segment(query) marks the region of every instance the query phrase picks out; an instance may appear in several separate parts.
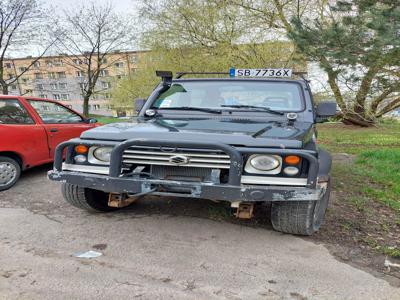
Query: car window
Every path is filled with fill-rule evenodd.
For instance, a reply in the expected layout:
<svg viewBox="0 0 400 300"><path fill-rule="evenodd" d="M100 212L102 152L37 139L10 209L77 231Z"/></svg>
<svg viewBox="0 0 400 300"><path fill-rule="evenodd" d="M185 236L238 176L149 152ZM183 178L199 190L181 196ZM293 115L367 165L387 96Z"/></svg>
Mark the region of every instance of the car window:
<svg viewBox="0 0 400 300"><path fill-rule="evenodd" d="M245 105L266 107L274 110L287 111L299 111L303 109L303 104L300 87L297 83L283 82L225 81L214 81L199 81L177 82L172 84L169 89L162 93L153 105L157 108L169 108L187 106L191 107L220 108L229 105Z"/></svg>
<svg viewBox="0 0 400 300"><path fill-rule="evenodd" d="M28 100L28 101L38 113L44 123L50 124L61 123L76 123L83 122L82 117L61 105L52 102L32 100Z"/></svg>
<svg viewBox="0 0 400 300"><path fill-rule="evenodd" d="M15 99L0 99L0 124L34 124L33 120L29 114L19 101Z"/></svg>

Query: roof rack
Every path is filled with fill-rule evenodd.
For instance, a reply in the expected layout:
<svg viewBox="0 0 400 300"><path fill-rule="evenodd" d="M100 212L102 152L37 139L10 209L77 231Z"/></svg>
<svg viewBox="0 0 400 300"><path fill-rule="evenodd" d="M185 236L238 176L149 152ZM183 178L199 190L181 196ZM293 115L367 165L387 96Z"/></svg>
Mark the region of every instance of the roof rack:
<svg viewBox="0 0 400 300"><path fill-rule="evenodd" d="M188 72L182 71L184 72L177 72L175 78L178 79L182 78L183 76L190 75L230 75L230 73L228 72ZM308 72L300 71L293 71L292 73L293 75L297 75L303 79L303 80L307 80L303 76L308 74Z"/></svg>
<svg viewBox="0 0 400 300"><path fill-rule="evenodd" d="M186 75L229 75L229 72L177 72L176 75L176 79L178 79Z"/></svg>

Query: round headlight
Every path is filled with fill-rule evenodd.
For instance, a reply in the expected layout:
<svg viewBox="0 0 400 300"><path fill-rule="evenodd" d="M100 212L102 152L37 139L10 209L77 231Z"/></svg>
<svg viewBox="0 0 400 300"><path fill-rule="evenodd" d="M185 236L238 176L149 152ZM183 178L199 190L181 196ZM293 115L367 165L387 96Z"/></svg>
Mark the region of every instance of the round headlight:
<svg viewBox="0 0 400 300"><path fill-rule="evenodd" d="M93 151L93 156L98 160L105 162L109 162L110 160L111 153L113 148L111 147L99 147Z"/></svg>
<svg viewBox="0 0 400 300"><path fill-rule="evenodd" d="M250 158L250 162L251 166L258 170L263 171L268 171L273 170L279 167L280 166L280 162L276 157L267 155L255 155Z"/></svg>

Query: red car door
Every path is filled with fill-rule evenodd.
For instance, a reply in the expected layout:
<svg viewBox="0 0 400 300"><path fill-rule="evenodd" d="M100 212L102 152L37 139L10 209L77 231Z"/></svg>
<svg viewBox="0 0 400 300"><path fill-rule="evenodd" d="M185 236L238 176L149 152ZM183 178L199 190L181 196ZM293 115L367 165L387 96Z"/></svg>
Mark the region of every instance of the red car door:
<svg viewBox="0 0 400 300"><path fill-rule="evenodd" d="M47 133L50 152L50 156L53 157L56 146L62 142L69 140L69 139L79 137L82 132L97 126L92 123L87 123L85 119L80 115L66 107L56 102L32 99L26 99L39 116Z"/></svg>
<svg viewBox="0 0 400 300"><path fill-rule="evenodd" d="M0 97L0 152L14 153L21 158L23 164L22 169L29 167L45 163L50 161L46 132L38 119L31 115L22 99L10 96L11 97Z"/></svg>

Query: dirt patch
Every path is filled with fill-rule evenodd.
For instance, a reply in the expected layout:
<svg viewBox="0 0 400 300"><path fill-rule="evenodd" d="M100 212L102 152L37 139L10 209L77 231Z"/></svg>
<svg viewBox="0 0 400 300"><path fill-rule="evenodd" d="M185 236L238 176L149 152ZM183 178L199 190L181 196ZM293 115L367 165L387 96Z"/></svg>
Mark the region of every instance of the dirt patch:
<svg viewBox="0 0 400 300"><path fill-rule="evenodd" d="M349 163L353 163L356 157L356 155L349 154L345 153L335 153L333 154L332 155L333 161L336 163L346 164Z"/></svg>
<svg viewBox="0 0 400 300"><path fill-rule="evenodd" d="M324 224L319 232L312 236L311 239L324 244L336 258L342 261L370 271L376 275L382 276L392 284L400 287L400 268L395 267L391 268L385 266L385 259L395 264L400 264L398 249L400 249L400 218L397 212L383 204L360 193L357 187L364 185L374 185L365 178L358 178L346 171L351 169L351 160L342 155L335 155L335 167L333 177L333 191Z"/></svg>

